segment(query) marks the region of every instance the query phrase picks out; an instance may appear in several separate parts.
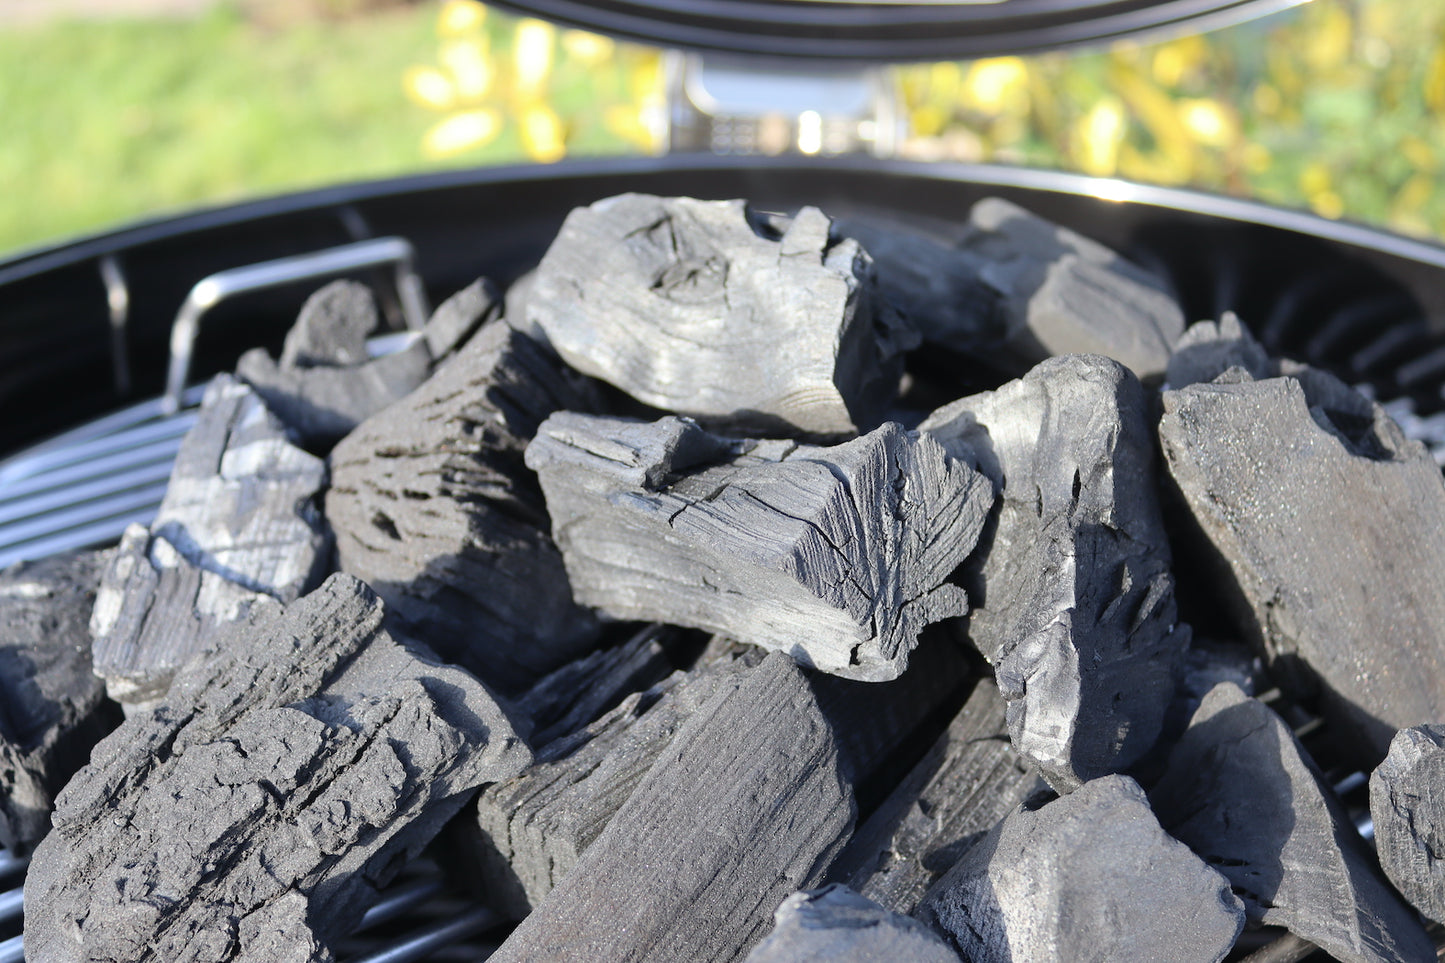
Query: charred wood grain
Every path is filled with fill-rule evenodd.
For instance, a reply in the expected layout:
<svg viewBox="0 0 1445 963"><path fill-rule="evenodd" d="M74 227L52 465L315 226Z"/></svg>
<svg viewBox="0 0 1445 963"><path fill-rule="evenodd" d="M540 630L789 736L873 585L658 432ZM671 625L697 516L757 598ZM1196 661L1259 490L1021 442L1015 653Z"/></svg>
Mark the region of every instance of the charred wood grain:
<svg viewBox="0 0 1445 963"><path fill-rule="evenodd" d="M1374 837L1381 865L1393 885L1421 913L1437 923L1445 923L1445 725L1424 725L1399 731L1384 762L1373 773L1370 780L1370 807L1374 828Z"/></svg>

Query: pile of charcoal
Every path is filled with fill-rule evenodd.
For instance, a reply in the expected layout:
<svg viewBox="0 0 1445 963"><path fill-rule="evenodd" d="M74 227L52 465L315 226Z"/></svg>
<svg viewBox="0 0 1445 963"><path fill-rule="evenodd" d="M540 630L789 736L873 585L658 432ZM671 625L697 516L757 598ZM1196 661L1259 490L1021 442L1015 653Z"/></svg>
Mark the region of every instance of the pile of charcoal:
<svg viewBox="0 0 1445 963"><path fill-rule="evenodd" d="M1104 247L998 199L981 201L950 244L880 221L836 222L811 207L785 217L728 203L624 194L572 212L542 262L503 294L483 280L451 297L397 354L369 356L379 312L364 285L338 281L311 297L276 360L259 348L210 384L154 523L130 528L117 548L17 565L0 577L0 845L32 858L25 886L24 951L31 962L336 960L379 891L423 855L494 916L494 960L978 961L1299 959L1319 951L1341 961L1431 961L1445 908L1445 483L1434 460L1375 404L1328 373L1268 355L1234 315L1189 326L1163 283Z"/></svg>

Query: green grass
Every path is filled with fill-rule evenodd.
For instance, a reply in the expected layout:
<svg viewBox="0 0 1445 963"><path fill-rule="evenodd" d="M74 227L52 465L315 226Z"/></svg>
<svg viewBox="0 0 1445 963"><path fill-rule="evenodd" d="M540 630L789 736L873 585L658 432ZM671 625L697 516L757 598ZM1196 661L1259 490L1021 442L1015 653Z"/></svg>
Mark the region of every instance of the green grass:
<svg viewBox="0 0 1445 963"><path fill-rule="evenodd" d="M0 253L157 213L335 182L384 176L443 164L421 154L421 135L437 117L406 100L400 80L407 65L435 61L435 6L423 5L341 22L307 22L274 31L250 23L226 7L193 21L146 20L60 23L0 30L0 207ZM502 138L456 163L497 162L521 157L515 138Z"/></svg>

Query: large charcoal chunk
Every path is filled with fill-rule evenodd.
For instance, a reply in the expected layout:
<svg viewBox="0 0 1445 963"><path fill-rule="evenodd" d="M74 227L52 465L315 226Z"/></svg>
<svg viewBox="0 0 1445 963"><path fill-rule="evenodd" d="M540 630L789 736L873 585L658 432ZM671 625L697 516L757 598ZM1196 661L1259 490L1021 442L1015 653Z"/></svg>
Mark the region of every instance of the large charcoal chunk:
<svg viewBox="0 0 1445 963"><path fill-rule="evenodd" d="M917 343L914 335L876 295L870 260L855 242L833 238L827 216L806 207L790 222L765 224L740 201L714 202L626 193L572 212L528 285L524 316L511 320L531 332L541 332L567 362L584 373L604 379L650 405L745 431L839 435L874 427L898 387L903 351Z"/></svg>
<svg viewBox="0 0 1445 963"><path fill-rule="evenodd" d="M965 398L933 413L919 428L940 441L953 456L974 465L990 477L1002 497L995 530L985 535L965 582L975 606L969 622L969 637L995 667L997 681L1009 703L1009 729L1016 750L1036 765L1053 787L1065 792L1097 776L1126 769L1154 745L1173 691L1172 675L1188 643L1188 627L1177 624L1169 548L1154 487L1154 448L1143 389L1120 364L1095 355L1052 358L999 390Z"/></svg>
<svg viewBox="0 0 1445 963"><path fill-rule="evenodd" d="M733 441L709 434L688 420L669 417L650 424L560 412L544 423L526 453L527 465L538 472L575 596L613 618L654 620L707 629L789 653L805 664L845 677L877 682L899 676L924 625L967 611L963 591L943 582L974 546L992 500L987 479L947 456L938 444L889 422L864 437L829 448L779 441Z"/></svg>
<svg viewBox="0 0 1445 963"><path fill-rule="evenodd" d="M1005 719L1005 703L996 686L986 679L978 683L948 729L856 833L830 873L851 883L862 895L900 913L912 913L930 886L991 828L1041 787L1040 781L1010 747Z"/></svg>
<svg viewBox="0 0 1445 963"><path fill-rule="evenodd" d="M518 773L531 757L486 689L461 670L441 666L396 642L381 628L382 606L365 586L348 576L334 576L315 592L287 606L283 613L218 634L214 648L182 669L160 707L133 717L98 746L90 762L58 796L53 831L36 851L26 884L26 953L47 961L203 961L324 958L321 946L352 929L377 891L465 802L467 789Z"/></svg>
<svg viewBox="0 0 1445 963"><path fill-rule="evenodd" d="M103 577L91 621L95 672L105 678L110 696L126 703L144 703L163 694L176 670L200 650L216 628L242 620L250 609L290 601L317 586L329 562L330 542L315 503L326 483L325 463L293 445L285 429L251 389L222 374L208 386L197 421L182 442L165 497L150 528L132 525Z"/></svg>
<svg viewBox="0 0 1445 963"><path fill-rule="evenodd" d="M1370 806L1380 863L1396 888L1421 912L1437 923L1445 923L1445 725L1425 725L1399 731L1392 742L1389 754L1370 778Z"/></svg>
<svg viewBox="0 0 1445 963"><path fill-rule="evenodd" d="M887 910L844 886L835 884L813 891L796 893L786 899L775 913L775 931L757 945L747 959L747 963L892 963L899 960L914 963L960 963L957 954L937 936L915 920Z"/></svg>
<svg viewBox="0 0 1445 963"><path fill-rule="evenodd" d="M926 341L986 357L990 363L1020 373L1047 357L1073 353L1097 353L1116 359L1142 378L1161 374L1169 361L1171 347L1184 329L1183 312L1157 279L1099 243L1045 220L999 198L986 198L975 204L963 233L950 244L908 234L872 220L847 221L839 230L859 239L876 261L880 287L918 327Z"/></svg>
<svg viewBox="0 0 1445 963"><path fill-rule="evenodd" d="M790 892L816 884L852 827L855 809L831 731L802 672L788 658L773 652L754 671L730 678L686 721L630 797L568 875L517 928L492 959L498 963L523 960L731 960L745 953L766 931L772 911Z"/></svg>
<svg viewBox="0 0 1445 963"><path fill-rule="evenodd" d="M340 569L366 581L386 601L389 611L446 658L461 663L507 693L517 693L592 644L596 627L590 615L573 603L561 557L547 532L547 513L536 480L523 464L523 449L543 419L559 408L588 409L596 404L586 383L555 362L543 349L499 320L488 324L416 392L365 422L333 450L330 460L334 480L325 502L326 516L335 532Z"/></svg>
<svg viewBox="0 0 1445 963"><path fill-rule="evenodd" d="M945 935L969 963L1047 960L1181 960L1220 961L1229 953L1244 924L1244 912L1225 879L1161 829L1141 788L1129 777L1112 775L1089 782L1072 793L1034 809L1022 805L970 851L933 887L916 915Z"/></svg>
<svg viewBox="0 0 1445 963"><path fill-rule="evenodd" d="M0 848L25 854L48 832L53 798L88 757L90 748L118 721L104 703L104 683L91 673L91 641L88 623L100 577L109 553L87 552L16 564L0 572Z"/></svg>
<svg viewBox="0 0 1445 963"><path fill-rule="evenodd" d="M1389 890L1339 803L1286 724L1266 706L1245 696L1237 686L1223 682L1208 694L1169 758L1167 770L1150 797L1162 825L1229 880L1251 922L1283 926L1344 962L1434 960L1431 945L1411 911Z"/></svg>
<svg viewBox="0 0 1445 963"><path fill-rule="evenodd" d="M1358 764L1372 768L1385 754L1397 728L1445 719L1445 593L1445 487L1439 469L1423 445L1408 441L1382 410L1323 372L1284 364L1285 376L1255 381L1240 367L1218 382L1165 392L1159 434L1170 473L1228 575L1224 583L1241 612L1244 631L1263 651L1281 682L1299 699L1320 698L1325 715L1360 744Z"/></svg>
<svg viewBox="0 0 1445 963"><path fill-rule="evenodd" d="M690 673L675 672L646 689L630 694L617 707L591 723L539 749L536 764L517 777L490 785L478 797L475 809L480 835L477 866L489 904L513 917L523 918L575 869L582 853L594 842L674 738L683 724L720 689L750 670L758 660L726 655Z"/></svg>

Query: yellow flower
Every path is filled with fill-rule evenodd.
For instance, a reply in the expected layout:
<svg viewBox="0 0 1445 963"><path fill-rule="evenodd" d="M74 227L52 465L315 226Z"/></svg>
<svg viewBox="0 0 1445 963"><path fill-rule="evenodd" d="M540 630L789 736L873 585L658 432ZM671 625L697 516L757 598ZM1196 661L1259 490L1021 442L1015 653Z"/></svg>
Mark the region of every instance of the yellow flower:
<svg viewBox="0 0 1445 963"><path fill-rule="evenodd" d="M971 66L964 82L964 95L969 105L991 113L1008 112L1014 114L1022 114L1028 111L1028 69L1024 61L1017 57L1001 57L981 60Z"/></svg>
<svg viewBox="0 0 1445 963"><path fill-rule="evenodd" d="M1080 167L1085 173L1095 176L1110 176L1116 172L1120 147L1125 133L1125 117L1122 105L1115 98L1106 98L1098 102L1081 120L1076 130L1079 147L1077 159Z"/></svg>
<svg viewBox="0 0 1445 963"><path fill-rule="evenodd" d="M514 79L515 88L520 96L530 99L539 96L552 70L553 49L556 31L552 25L538 19L526 18L518 23L513 43Z"/></svg>
<svg viewBox="0 0 1445 963"><path fill-rule="evenodd" d="M615 47L614 43L610 38L581 30L568 30L563 33L561 41L562 47L570 57L589 67L594 67L606 61L612 57Z"/></svg>
<svg viewBox="0 0 1445 963"><path fill-rule="evenodd" d="M476 0L448 0L442 6L437 25L438 34L443 37L455 37L479 30L485 20L486 10L484 5Z"/></svg>
<svg viewBox="0 0 1445 963"><path fill-rule="evenodd" d="M1222 147L1233 141L1235 136L1235 125L1233 117L1219 104L1209 99L1186 99L1179 102L1179 108L1181 119L1186 127L1201 144L1214 147Z"/></svg>
<svg viewBox="0 0 1445 963"><path fill-rule="evenodd" d="M911 132L914 136L929 137L937 136L943 129L948 119L947 113L938 105L930 103L926 103L911 111L909 117Z"/></svg>
<svg viewBox="0 0 1445 963"><path fill-rule="evenodd" d="M532 160L542 163L551 163L561 159L566 154L564 131L560 118L551 107L537 102L524 108L519 119L521 140L524 149Z"/></svg>
<svg viewBox="0 0 1445 963"><path fill-rule="evenodd" d="M450 41L444 44L440 53L440 59L450 72L454 81L458 97L465 101L477 101L485 96L491 84L493 72L491 64L482 41L474 39Z"/></svg>
<svg viewBox="0 0 1445 963"><path fill-rule="evenodd" d="M440 71L432 67L414 66L406 70L403 78L404 88L409 97L420 106L435 110L447 110L456 102L456 90L451 80Z"/></svg>
<svg viewBox="0 0 1445 963"><path fill-rule="evenodd" d="M1202 36L1192 35L1158 45L1153 55L1151 68L1154 79L1164 86L1177 86L1191 73L1207 61L1210 53L1207 41Z"/></svg>
<svg viewBox="0 0 1445 963"><path fill-rule="evenodd" d="M1323 191L1309 197L1310 205L1315 212L1322 217L1330 219L1338 219L1344 214L1344 203L1341 197L1334 191Z"/></svg>
<svg viewBox="0 0 1445 963"><path fill-rule="evenodd" d="M423 147L427 154L437 157L450 156L473 148L482 146L494 139L501 128L501 117L498 111L491 109L477 109L452 114L440 121L427 131L423 139Z"/></svg>

